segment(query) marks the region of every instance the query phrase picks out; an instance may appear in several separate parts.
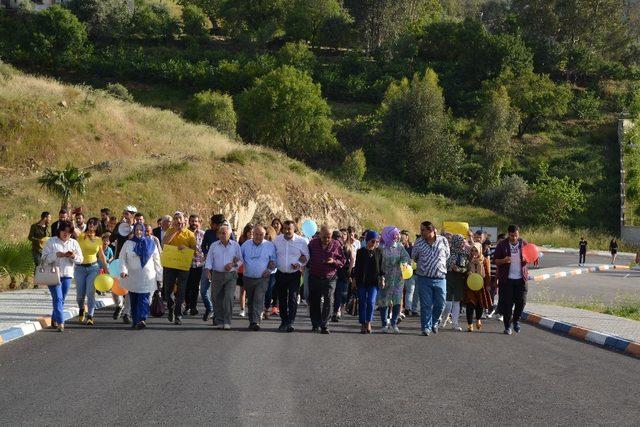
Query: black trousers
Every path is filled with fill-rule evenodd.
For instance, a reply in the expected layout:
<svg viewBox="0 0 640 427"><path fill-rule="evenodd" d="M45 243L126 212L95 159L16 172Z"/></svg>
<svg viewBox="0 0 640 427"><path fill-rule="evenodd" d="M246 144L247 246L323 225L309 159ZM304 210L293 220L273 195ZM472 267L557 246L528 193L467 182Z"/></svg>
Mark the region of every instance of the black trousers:
<svg viewBox="0 0 640 427"><path fill-rule="evenodd" d="M514 323L519 321L525 306L527 293L528 290L526 282L522 279L508 279L506 283L501 281L499 288L499 307L503 316L504 327L507 329L511 327L512 315Z"/></svg>
<svg viewBox="0 0 640 427"><path fill-rule="evenodd" d="M275 287L277 291L279 307L279 312L282 323L286 325L293 325L297 314L298 302L297 300L300 289L300 282L301 274L299 271L291 273L285 273L278 271L276 273L276 282Z"/></svg>
<svg viewBox="0 0 640 427"><path fill-rule="evenodd" d="M203 267L192 267L189 272L189 276L188 276L185 294L185 301L186 309L192 310L196 310L197 306L197 301L199 292L200 282L203 270Z"/></svg>
<svg viewBox="0 0 640 427"><path fill-rule="evenodd" d="M482 306L477 306L473 304L467 303L466 306L466 312L467 322L470 326L473 322L473 315L475 310L475 315L476 320L480 320L482 316L483 312L483 310Z"/></svg>
<svg viewBox="0 0 640 427"><path fill-rule="evenodd" d="M309 296L310 316L313 328L326 328L332 312L334 295L337 281L336 277L328 278L319 278L309 275Z"/></svg>
<svg viewBox="0 0 640 427"><path fill-rule="evenodd" d="M181 308L184 301L185 294L189 272L172 268L163 268L163 280L164 296L167 302L167 307L169 311L174 310L174 314L176 318L180 318L182 314ZM176 293L173 292L174 285L176 285Z"/></svg>
<svg viewBox="0 0 640 427"><path fill-rule="evenodd" d="M586 261L586 252L579 252L579 264L585 263Z"/></svg>

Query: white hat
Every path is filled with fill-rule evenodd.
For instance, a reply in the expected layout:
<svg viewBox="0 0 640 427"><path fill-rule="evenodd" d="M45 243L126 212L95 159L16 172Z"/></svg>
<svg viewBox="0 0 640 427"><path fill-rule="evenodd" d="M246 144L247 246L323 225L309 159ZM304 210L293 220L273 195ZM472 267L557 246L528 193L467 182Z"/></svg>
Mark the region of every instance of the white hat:
<svg viewBox="0 0 640 427"><path fill-rule="evenodd" d="M133 213L137 213L137 209L136 207L132 205L127 205L124 210Z"/></svg>

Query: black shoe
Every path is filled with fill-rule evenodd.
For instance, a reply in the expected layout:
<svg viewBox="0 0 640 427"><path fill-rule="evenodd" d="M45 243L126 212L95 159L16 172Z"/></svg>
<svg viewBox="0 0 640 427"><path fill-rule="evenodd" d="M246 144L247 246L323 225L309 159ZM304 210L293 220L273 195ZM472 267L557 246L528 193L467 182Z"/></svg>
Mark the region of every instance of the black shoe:
<svg viewBox="0 0 640 427"><path fill-rule="evenodd" d="M279 331L283 332L287 330L287 326L283 321L278 328Z"/></svg>
<svg viewBox="0 0 640 427"><path fill-rule="evenodd" d="M210 319L211 311L212 310L206 310L203 316L203 321L205 321L205 322L209 320Z"/></svg>
<svg viewBox="0 0 640 427"><path fill-rule="evenodd" d="M138 329L138 325L137 324L133 324L129 327L134 330Z"/></svg>
<svg viewBox="0 0 640 427"><path fill-rule="evenodd" d="M338 315L333 315L331 318L331 322L335 322L333 323L339 322L339 320L337 316Z"/></svg>
<svg viewBox="0 0 640 427"><path fill-rule="evenodd" d="M180 317L176 317L174 321L174 324L177 325L182 325L182 321Z"/></svg>
<svg viewBox="0 0 640 427"><path fill-rule="evenodd" d="M520 325L518 321L517 321L513 323L513 329L515 333L519 333L521 329Z"/></svg>
<svg viewBox="0 0 640 427"><path fill-rule="evenodd" d="M294 326L290 325L286 327L286 332L291 333L289 332L294 332L295 330Z"/></svg>
<svg viewBox="0 0 640 427"><path fill-rule="evenodd" d="M252 329L254 330L252 331L259 331L261 328L259 324L254 324Z"/></svg>
<svg viewBox="0 0 640 427"><path fill-rule="evenodd" d="M330 334L330 331L326 328L322 328L321 330L321 334Z"/></svg>
<svg viewBox="0 0 640 427"><path fill-rule="evenodd" d="M433 326L432 329L431 329L434 334L437 334L439 329L438 326Z"/></svg>
<svg viewBox="0 0 640 427"><path fill-rule="evenodd" d="M313 326L311 332L313 333L317 333L319 330L320 329L316 326Z"/></svg>
<svg viewBox="0 0 640 427"><path fill-rule="evenodd" d="M137 328L139 329L143 329L146 328L146 324L145 321L141 321L137 324Z"/></svg>
<svg viewBox="0 0 640 427"><path fill-rule="evenodd" d="M131 322L130 316L128 314L124 314L122 318L124 324L130 324Z"/></svg>
<svg viewBox="0 0 640 427"><path fill-rule="evenodd" d="M430 330L426 329L424 330L420 333L424 336L430 336L431 333Z"/></svg>
<svg viewBox="0 0 640 427"><path fill-rule="evenodd" d="M182 311L182 315L185 316L189 315L189 310L190 309L186 308Z"/></svg>
<svg viewBox="0 0 640 427"><path fill-rule="evenodd" d="M409 309L405 309L404 312L405 316L409 316L411 315L411 311Z"/></svg>
<svg viewBox="0 0 640 427"><path fill-rule="evenodd" d="M191 309L190 308L189 313L191 316L195 316L199 314L199 311L196 309Z"/></svg>
<svg viewBox="0 0 640 427"><path fill-rule="evenodd" d="M117 306L113 314L113 319L116 320L117 320L120 315L121 311L122 311L123 307Z"/></svg>
<svg viewBox="0 0 640 427"><path fill-rule="evenodd" d="M174 313L172 309L170 309L168 313L168 320L169 322L173 322L174 320Z"/></svg>

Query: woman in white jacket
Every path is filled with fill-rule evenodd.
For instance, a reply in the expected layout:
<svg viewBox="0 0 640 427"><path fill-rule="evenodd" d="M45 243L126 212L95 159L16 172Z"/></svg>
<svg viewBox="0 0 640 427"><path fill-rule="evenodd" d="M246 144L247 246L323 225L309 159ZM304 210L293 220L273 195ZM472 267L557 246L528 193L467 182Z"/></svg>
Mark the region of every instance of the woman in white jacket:
<svg viewBox="0 0 640 427"><path fill-rule="evenodd" d="M42 264L47 265L54 265L60 268L60 283L55 285L48 285L52 298L53 309L52 316L52 328L56 328L60 332L64 331L64 304L66 296L71 284L74 273L75 263L80 264L84 261L81 249L77 241L70 237L74 231L74 225L69 221L61 221L58 230L58 235L48 240L45 245L42 252Z"/></svg>
<svg viewBox="0 0 640 427"><path fill-rule="evenodd" d="M153 240L145 235L144 224L136 223L133 228L133 237L125 242L119 255L121 263L121 286L128 290L131 304L132 328L137 329L142 329L146 327L146 322L149 312L149 294L157 289L157 283L162 280L162 269L159 252Z"/></svg>

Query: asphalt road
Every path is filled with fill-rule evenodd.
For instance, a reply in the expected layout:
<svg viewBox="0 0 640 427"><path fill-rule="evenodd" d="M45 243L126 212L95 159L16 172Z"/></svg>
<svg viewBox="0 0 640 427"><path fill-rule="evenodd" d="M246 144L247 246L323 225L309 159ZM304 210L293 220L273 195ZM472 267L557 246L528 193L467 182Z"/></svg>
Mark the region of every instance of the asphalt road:
<svg viewBox="0 0 640 427"><path fill-rule="evenodd" d="M401 323L402 335L359 335L357 322L350 318L333 327L332 335L311 334L305 307L296 333L276 333L277 320L266 321L262 332L248 332L246 319L234 318L232 331L215 330L197 318L187 318L182 326L175 326L162 319L153 319L146 330L136 332L112 320L108 309L97 313L97 325L92 329L68 323L66 332L43 331L0 347L0 425L137 425L160 424L187 425L425 425L561 425L602 424L637 425L640 418L640 360L577 341L525 324L518 336L504 336L499 322L490 320L480 334L445 330L429 337L420 337L417 319Z"/></svg>
<svg viewBox="0 0 640 427"><path fill-rule="evenodd" d="M577 266L578 260L578 254L568 254L545 252L539 263L539 268L546 268L573 265ZM587 255L586 261L587 263L602 264L610 264L611 260L610 256ZM616 260L616 264L628 265L632 258L633 257L624 257L619 254Z"/></svg>
<svg viewBox="0 0 640 427"><path fill-rule="evenodd" d="M602 302L606 304L612 303L619 299L629 299L640 300L640 272L627 270L611 270L607 271L573 276L557 279L552 279L529 284L529 300L544 303L549 303L558 301L579 302Z"/></svg>

